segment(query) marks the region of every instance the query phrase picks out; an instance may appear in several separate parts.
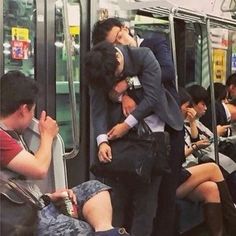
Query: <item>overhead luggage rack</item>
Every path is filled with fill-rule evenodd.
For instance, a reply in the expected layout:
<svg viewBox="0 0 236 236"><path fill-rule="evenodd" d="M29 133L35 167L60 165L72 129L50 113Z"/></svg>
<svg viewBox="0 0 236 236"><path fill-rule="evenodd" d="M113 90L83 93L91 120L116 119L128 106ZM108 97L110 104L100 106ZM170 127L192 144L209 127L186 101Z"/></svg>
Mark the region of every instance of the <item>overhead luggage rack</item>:
<svg viewBox="0 0 236 236"><path fill-rule="evenodd" d="M213 15L208 14L207 17L210 21L210 23L211 27L215 27L224 28L230 30L236 31L236 21L234 20L227 19L223 18L217 17Z"/></svg>

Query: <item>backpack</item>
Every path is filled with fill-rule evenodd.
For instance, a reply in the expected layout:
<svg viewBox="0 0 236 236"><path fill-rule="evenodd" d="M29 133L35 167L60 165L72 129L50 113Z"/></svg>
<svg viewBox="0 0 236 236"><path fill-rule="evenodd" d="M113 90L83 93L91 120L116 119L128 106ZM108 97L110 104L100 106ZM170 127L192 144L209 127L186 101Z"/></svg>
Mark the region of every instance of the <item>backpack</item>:
<svg viewBox="0 0 236 236"><path fill-rule="evenodd" d="M0 235L15 236L15 235L19 236L23 236L34 235L35 230L37 225L38 215L38 211L41 207L40 202L24 187L14 182L14 180L8 180L4 179L2 175L0 175L0 203L1 207L0 216Z"/></svg>

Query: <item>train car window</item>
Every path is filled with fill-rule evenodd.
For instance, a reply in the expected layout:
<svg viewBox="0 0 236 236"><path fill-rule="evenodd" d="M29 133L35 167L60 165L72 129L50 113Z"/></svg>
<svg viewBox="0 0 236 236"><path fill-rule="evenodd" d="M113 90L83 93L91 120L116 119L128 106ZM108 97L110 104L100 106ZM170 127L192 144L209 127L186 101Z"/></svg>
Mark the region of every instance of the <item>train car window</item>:
<svg viewBox="0 0 236 236"><path fill-rule="evenodd" d="M236 26L235 29L231 28L227 28L227 24L223 27L219 25L214 24L214 21L211 25L210 33L211 33L212 52L213 66L213 76L214 82L218 82L224 84L225 84L227 77L232 73L236 72L236 40L235 42L236 36Z"/></svg>
<svg viewBox="0 0 236 236"><path fill-rule="evenodd" d="M193 84L200 84L205 87L209 85L209 78L208 57L208 53L206 33L206 29L205 25L197 23L182 21L184 20L175 19L175 38L176 46L177 68L179 86L185 86Z"/></svg>
<svg viewBox="0 0 236 236"><path fill-rule="evenodd" d="M35 73L34 66L35 57L34 56L35 34L35 29L36 23L35 19L36 9L35 1L33 0L28 1L20 0L3 0L3 57L3 66L4 74L10 70L19 70L23 72L28 76L34 77Z"/></svg>
<svg viewBox="0 0 236 236"><path fill-rule="evenodd" d="M71 105L69 97L68 70L67 72L67 54L65 40L62 9L62 2L57 0L55 7L55 37L56 59L56 118L60 127L60 133L65 143L66 150L69 150L73 148L72 129ZM79 75L80 67L79 69L80 51L80 7L78 1L68 1L67 11L68 10L69 31L71 39L71 43L72 69L72 74L74 83L76 102L76 106L78 112L80 100L79 102L80 80Z"/></svg>

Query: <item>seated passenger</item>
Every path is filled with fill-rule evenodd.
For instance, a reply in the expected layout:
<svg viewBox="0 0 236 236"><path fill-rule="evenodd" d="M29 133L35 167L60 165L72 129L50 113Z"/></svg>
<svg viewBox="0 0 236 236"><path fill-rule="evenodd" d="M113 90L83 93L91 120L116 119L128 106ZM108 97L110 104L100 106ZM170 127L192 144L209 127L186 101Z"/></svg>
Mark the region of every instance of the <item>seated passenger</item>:
<svg viewBox="0 0 236 236"><path fill-rule="evenodd" d="M231 135L232 133L230 127L231 115L229 110L227 107L227 102L228 104L227 97L227 90L226 86L220 83L214 83L215 104L216 120L217 130L217 134L220 136L226 137ZM208 93L207 104L207 109L204 116L201 117L200 120L206 127L212 131L212 118L211 99L210 88L209 86L207 91Z"/></svg>
<svg viewBox="0 0 236 236"><path fill-rule="evenodd" d="M227 108L229 109L231 116L231 121L236 121L236 90L236 73L233 73L228 77L226 81L226 85L228 92L228 99L229 103L227 104Z"/></svg>
<svg viewBox="0 0 236 236"><path fill-rule="evenodd" d="M58 127L56 121L46 115L45 111L42 112L39 122L39 127L41 142L37 152L33 155L25 149L21 134L29 125L34 115L35 106L38 89L34 80L25 76L24 74L18 71L11 71L4 75L0 80L1 107L0 110L0 153L1 175L7 176L8 179L13 179L19 184L24 186L36 197L43 202L44 207L39 213L39 221L37 231L37 235L94 235L95 229L95 235L108 236L128 235L125 230L112 227L112 209L109 192L109 187L97 181L89 181L77 186L72 189L65 189L51 193L45 194L49 197L43 197L39 189L30 179L43 179L47 174L51 160L51 152L53 140L58 132ZM54 205L64 197L65 190L72 202L77 205L78 211L78 219L72 218L60 213ZM22 231L19 235L26 235ZM89 223L81 221L83 219Z"/></svg>
<svg viewBox="0 0 236 236"><path fill-rule="evenodd" d="M207 104L207 94L206 89L199 85L193 85L187 89L188 92L192 99L192 107L187 109L186 112L192 111L196 113L195 117L193 119L185 121L185 128L186 132L185 137L185 142L190 146L197 141L202 140L209 141L211 144L208 146L203 148L198 152L194 152L193 155L197 154L201 156L201 161L209 159L215 161L213 138L213 133L205 126L198 119L203 116L207 109L206 102ZM222 169L224 174L230 174L236 171L236 164L234 160L227 156L219 152L220 162L220 166Z"/></svg>
<svg viewBox="0 0 236 236"><path fill-rule="evenodd" d="M205 205L204 210L206 218L206 222L211 232L211 235L222 235L222 227L219 226L223 223L220 220L222 214L224 219L226 223L226 228L231 234L229 235L235 235L236 231L235 223L236 221L236 210L226 184L223 176L219 168L216 164L212 163L208 163L200 165L191 167L182 172L183 179L181 183L176 192L178 198L182 198L186 197L193 200L204 201ZM191 123L190 127L191 127L193 135L198 136L195 127L196 123L194 121L195 114L190 106L191 104L191 98L185 89L181 88L180 87L179 92L181 103L181 109L184 117L187 121ZM200 140L192 145L188 145L186 142L186 147L185 152L186 156L195 151L196 147L201 148L206 147L210 145L209 141L205 140ZM219 217L214 218L217 214ZM220 210L222 207L222 212Z"/></svg>

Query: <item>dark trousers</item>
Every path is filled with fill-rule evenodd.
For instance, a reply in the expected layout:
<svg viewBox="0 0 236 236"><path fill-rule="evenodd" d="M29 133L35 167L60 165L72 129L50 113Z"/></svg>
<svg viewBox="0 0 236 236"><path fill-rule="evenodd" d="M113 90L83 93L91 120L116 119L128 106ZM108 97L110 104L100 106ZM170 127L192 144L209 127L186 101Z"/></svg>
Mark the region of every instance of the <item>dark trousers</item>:
<svg viewBox="0 0 236 236"><path fill-rule="evenodd" d="M106 179L105 183L112 187L111 197L113 210L113 225L119 227L126 226L128 230L132 236L150 236L152 231L153 225L153 221L156 214L157 205L158 201L157 200L158 192L161 180L161 176L154 176L151 183L143 183L131 181L127 179Z"/></svg>
<svg viewBox="0 0 236 236"><path fill-rule="evenodd" d="M167 127L165 131L168 131L170 135L170 140L171 150L170 154L171 164L170 162L171 169L171 173L163 175L162 181L160 187L158 199L158 205L157 214L154 226L153 236L173 236L177 234L176 209L176 190L179 180L181 167L184 156L184 131L177 131Z"/></svg>

